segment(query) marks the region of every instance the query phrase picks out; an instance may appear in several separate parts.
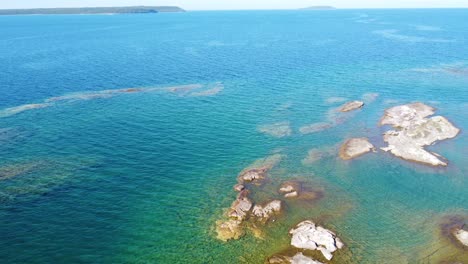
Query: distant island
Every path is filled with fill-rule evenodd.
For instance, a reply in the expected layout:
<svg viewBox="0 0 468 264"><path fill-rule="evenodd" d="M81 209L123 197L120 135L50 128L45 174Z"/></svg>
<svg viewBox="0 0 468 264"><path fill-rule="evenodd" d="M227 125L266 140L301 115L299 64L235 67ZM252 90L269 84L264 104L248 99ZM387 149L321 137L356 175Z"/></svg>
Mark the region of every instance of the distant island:
<svg viewBox="0 0 468 264"><path fill-rule="evenodd" d="M302 8L299 10L331 10L336 9L335 7L331 6L312 6L310 7Z"/></svg>
<svg viewBox="0 0 468 264"><path fill-rule="evenodd" d="M179 7L173 6L130 6L128 7L93 7L71 8L49 8L27 9L0 9L0 15L37 15L72 14L143 14L165 12L185 12L185 10Z"/></svg>

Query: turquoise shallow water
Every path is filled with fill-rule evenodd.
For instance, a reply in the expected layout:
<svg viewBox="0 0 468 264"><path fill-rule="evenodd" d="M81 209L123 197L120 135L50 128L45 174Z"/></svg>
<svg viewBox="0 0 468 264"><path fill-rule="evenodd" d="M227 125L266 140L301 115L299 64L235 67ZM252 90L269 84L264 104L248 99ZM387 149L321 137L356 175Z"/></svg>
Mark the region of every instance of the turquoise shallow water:
<svg viewBox="0 0 468 264"><path fill-rule="evenodd" d="M347 245L346 252L335 257L341 263L437 263L442 260L468 261L464 250L452 249L438 231L438 220L449 214L467 214L468 194L467 137L468 85L467 10L376 10L193 12L176 14L96 16L0 16L0 183L0 261L6 263L261 263L270 255L287 248L289 227L306 218L318 219L339 234ZM381 135L386 129L376 126L385 108L414 101L421 101L437 108L437 114L444 115L462 131L457 138L429 147L450 161L448 168L432 168L403 161L380 151L346 163L332 155L309 165L302 162L310 149L333 147L350 137L366 136L377 146L383 146ZM289 204L283 217L267 227L264 241L248 235L239 241L224 243L215 239L214 224L235 197L232 187L239 172L253 162L280 150L285 157L271 173L273 187L284 179L299 177L325 193L318 203L300 206ZM341 104L326 102L335 96L355 100L369 93L378 93L378 97L339 125L322 132L302 136L298 128L311 123L330 121L330 111ZM288 121L293 132L289 137L277 138L258 132L259 126ZM166 88L192 84L200 85L199 94ZM44 107L20 112L11 107L45 103ZM71 94L71 99L50 102L46 99ZM118 89L136 88L146 92L122 92Z"/></svg>

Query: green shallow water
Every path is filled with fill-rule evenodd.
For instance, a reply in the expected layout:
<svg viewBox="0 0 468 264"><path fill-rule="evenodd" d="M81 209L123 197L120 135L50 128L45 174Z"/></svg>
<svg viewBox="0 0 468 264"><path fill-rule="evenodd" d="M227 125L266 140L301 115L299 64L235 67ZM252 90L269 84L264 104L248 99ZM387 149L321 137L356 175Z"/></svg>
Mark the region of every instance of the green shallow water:
<svg viewBox="0 0 468 264"><path fill-rule="evenodd" d="M468 262L466 250L451 244L448 238L441 236L439 225L449 215L468 215L466 113L468 109L466 31L463 23L467 10L347 10L333 12L273 11L225 12L202 12L132 16L50 16L0 17L0 59L1 96L0 144L0 260L5 263L263 263L269 255L289 250L288 230L302 220L312 219L337 233L346 244L346 248L336 253L332 263L438 263L442 261ZM346 162L336 157L336 147L349 137L368 137L376 147L385 146L380 135L389 128L376 126L387 107L419 100L437 108L437 114L445 116L463 131L456 138L428 147L450 160L447 168L434 168L403 161L381 151ZM278 152L285 156L270 174L270 181L253 195L257 202L280 197L276 191L282 181L298 177L312 188L323 192L323 198L312 202L286 201L285 212L263 229L264 239L258 239L249 233L240 240L225 243L216 239L215 224L236 197L232 188L239 172L257 160ZM84 96L102 91L132 88L162 88L154 91L114 94L102 98L66 100L12 115L11 107L43 103L48 98L72 94ZM369 93L378 93L378 98L368 101L363 109L347 115L334 115L331 111L341 104L326 101L338 96L354 101ZM292 134L279 139L259 132L259 126L289 121ZM200 83L202 92L215 87L222 82L222 90L202 96L170 91L165 88ZM304 135L299 132L300 127L317 122L336 122L335 117L343 118L343 122L325 131ZM331 149L323 159L309 164L303 162L310 149ZM417 30L420 24L437 27L437 31Z"/></svg>

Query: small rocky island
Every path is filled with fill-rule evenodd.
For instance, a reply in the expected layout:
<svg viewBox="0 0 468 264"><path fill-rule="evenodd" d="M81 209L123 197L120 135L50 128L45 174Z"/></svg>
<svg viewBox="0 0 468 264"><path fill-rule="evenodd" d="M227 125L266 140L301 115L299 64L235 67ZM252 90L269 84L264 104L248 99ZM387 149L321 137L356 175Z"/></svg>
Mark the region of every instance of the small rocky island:
<svg viewBox="0 0 468 264"><path fill-rule="evenodd" d="M443 159L439 154L425 150L424 147L431 145L438 141L453 138L461 131L457 128L445 118L441 116L428 117L435 113L435 109L420 102L393 107L385 111L385 116L380 120L380 125L391 125L395 130L387 131L384 135L384 141L388 143L387 147L382 148L382 150L391 152L394 155L409 161L418 162L434 166L447 166L447 162L442 160Z"/></svg>
<svg viewBox="0 0 468 264"><path fill-rule="evenodd" d="M174 6L131 6L127 7L93 7L71 8L49 8L27 9L0 9L0 15L43 15L76 14L147 14L163 12L186 12L182 8Z"/></svg>

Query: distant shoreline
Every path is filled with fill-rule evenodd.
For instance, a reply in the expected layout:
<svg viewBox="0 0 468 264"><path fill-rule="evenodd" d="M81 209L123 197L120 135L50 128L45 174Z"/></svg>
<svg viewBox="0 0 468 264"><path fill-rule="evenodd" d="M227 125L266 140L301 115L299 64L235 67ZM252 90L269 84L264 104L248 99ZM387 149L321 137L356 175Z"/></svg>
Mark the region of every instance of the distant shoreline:
<svg viewBox="0 0 468 264"><path fill-rule="evenodd" d="M45 8L23 9L0 9L0 15L72 15L107 14L154 14L162 12L185 12L185 10L179 7L175 6L130 6L128 7L92 7L70 8Z"/></svg>

